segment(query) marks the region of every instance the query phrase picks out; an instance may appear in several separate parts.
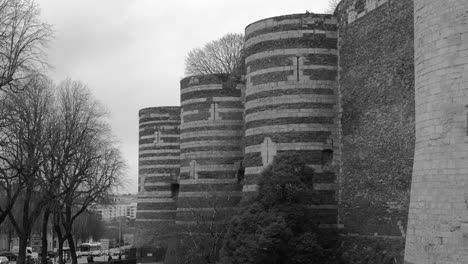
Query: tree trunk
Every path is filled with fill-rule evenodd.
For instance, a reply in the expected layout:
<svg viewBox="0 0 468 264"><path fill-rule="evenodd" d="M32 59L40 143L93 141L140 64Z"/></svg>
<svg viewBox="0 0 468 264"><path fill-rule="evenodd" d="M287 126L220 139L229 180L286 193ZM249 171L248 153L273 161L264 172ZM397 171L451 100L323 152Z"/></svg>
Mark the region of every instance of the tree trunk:
<svg viewBox="0 0 468 264"><path fill-rule="evenodd" d="M19 236L19 248L18 257L16 263L19 264L26 264L26 251L28 235L22 234L20 235Z"/></svg>
<svg viewBox="0 0 468 264"><path fill-rule="evenodd" d="M72 260L72 264L78 264L76 253L75 244L72 233L72 224L73 226L72 217L72 213L71 206L67 205L66 208L66 216L65 214L66 222L62 223L65 230L66 236L69 246L71 256Z"/></svg>
<svg viewBox="0 0 468 264"><path fill-rule="evenodd" d="M59 221L60 217L56 214L54 216L54 227L56 234L57 232L58 244L59 264L65 263L63 261L63 248L64 238L63 238L61 230Z"/></svg>
<svg viewBox="0 0 468 264"><path fill-rule="evenodd" d="M22 208L23 213L22 218L21 225L21 229L18 225L14 225L19 238L19 251L18 255L17 264L26 264L27 260L26 255L26 250L28 239L30 236L30 230L33 223L30 223L29 218L28 220L31 199L32 195L32 186L28 186L26 192L25 197ZM13 221L12 217L9 218Z"/></svg>
<svg viewBox="0 0 468 264"><path fill-rule="evenodd" d="M47 256L48 244L47 237L48 225L50 213L51 213L49 208L47 207L45 211L43 216L42 229L42 242L41 259L41 263L43 264L47 264Z"/></svg>
<svg viewBox="0 0 468 264"><path fill-rule="evenodd" d="M58 237L58 246L59 260L59 264L61 264L65 263L63 257L63 245L64 241L63 237L59 236L61 237Z"/></svg>
<svg viewBox="0 0 468 264"><path fill-rule="evenodd" d="M12 242L12 232L9 228L8 233L8 251L12 251L11 240Z"/></svg>
<svg viewBox="0 0 468 264"><path fill-rule="evenodd" d="M72 264L78 264L77 257L76 253L75 244L73 237L71 233L68 233L67 236L67 240L69 245L71 257L72 259Z"/></svg>

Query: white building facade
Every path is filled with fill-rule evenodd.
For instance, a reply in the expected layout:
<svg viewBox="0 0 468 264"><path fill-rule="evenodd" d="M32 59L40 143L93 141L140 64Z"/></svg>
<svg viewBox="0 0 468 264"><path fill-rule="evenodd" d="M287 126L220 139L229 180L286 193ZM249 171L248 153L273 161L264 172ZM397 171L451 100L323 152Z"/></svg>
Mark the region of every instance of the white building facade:
<svg viewBox="0 0 468 264"><path fill-rule="evenodd" d="M109 205L104 205L100 204L96 205L94 209L97 214L99 215L101 220L106 222L114 220L119 218L136 219L137 199L137 195L127 194L123 195L117 195L111 198L113 203Z"/></svg>

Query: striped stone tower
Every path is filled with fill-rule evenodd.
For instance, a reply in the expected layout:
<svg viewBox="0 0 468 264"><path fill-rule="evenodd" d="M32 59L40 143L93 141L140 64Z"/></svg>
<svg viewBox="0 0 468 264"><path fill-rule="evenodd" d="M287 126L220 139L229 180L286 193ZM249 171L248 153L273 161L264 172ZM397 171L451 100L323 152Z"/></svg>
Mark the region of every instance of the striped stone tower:
<svg viewBox="0 0 468 264"><path fill-rule="evenodd" d="M171 191L171 184L176 183L180 168L179 162L180 158L179 140L180 122L180 107L153 107L140 110L139 115L139 185L136 226L136 243L142 246L162 247L166 247L167 241L173 232L175 227L176 205L176 194Z"/></svg>
<svg viewBox="0 0 468 264"><path fill-rule="evenodd" d="M315 206L324 218L320 220L322 227L335 227L337 223L336 173L339 162L339 137L337 120L337 98L336 94L337 84L337 27L336 20L330 15L308 14L295 14L260 20L246 27L245 36L247 78L245 101L245 155L244 159L245 175L243 191L245 198L255 192L259 174L273 159L277 153L284 152L301 154L309 165L315 169L314 188L323 204Z"/></svg>
<svg viewBox="0 0 468 264"><path fill-rule="evenodd" d="M405 254L405 263L419 264L458 263L468 263L468 112L468 1L464 0L443 1L433 0L414 0L415 68L416 141Z"/></svg>
<svg viewBox="0 0 468 264"><path fill-rule="evenodd" d="M177 212L177 221L181 234L188 231L204 233L210 230L198 230L207 227L196 223L211 223L223 220L225 213L238 203L241 195L240 188L236 176L241 165L243 154L242 147L243 123L243 110L242 95L245 85L237 79L230 78L226 75L189 76L181 81L181 132L180 136L181 144L181 173Z"/></svg>

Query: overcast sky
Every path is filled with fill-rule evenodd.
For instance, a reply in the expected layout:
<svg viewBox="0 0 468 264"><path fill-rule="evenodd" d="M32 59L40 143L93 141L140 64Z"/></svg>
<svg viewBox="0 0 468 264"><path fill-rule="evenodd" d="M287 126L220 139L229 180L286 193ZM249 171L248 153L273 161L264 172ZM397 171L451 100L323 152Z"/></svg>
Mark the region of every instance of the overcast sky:
<svg viewBox="0 0 468 264"><path fill-rule="evenodd" d="M68 77L85 82L96 98L102 102L111 114L111 122L114 133L120 141L123 154L128 163L127 178L129 182L126 192L137 193L138 161L138 111L143 108L157 106L180 106L179 80L184 76L184 58L188 51L231 32L243 33L246 25L267 17L306 12L323 13L328 7L328 0L257 0L175 0L171 1L149 0L35 0L41 7L43 21L53 25L55 32L55 40L50 44L49 57L53 68L50 74L56 83Z"/></svg>

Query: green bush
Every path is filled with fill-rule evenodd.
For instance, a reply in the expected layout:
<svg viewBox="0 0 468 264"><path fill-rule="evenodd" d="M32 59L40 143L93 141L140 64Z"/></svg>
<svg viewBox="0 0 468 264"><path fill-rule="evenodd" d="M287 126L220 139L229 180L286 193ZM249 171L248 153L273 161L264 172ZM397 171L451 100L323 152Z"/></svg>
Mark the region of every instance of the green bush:
<svg viewBox="0 0 468 264"><path fill-rule="evenodd" d="M263 170L259 183L259 192L257 197L248 205L241 208L238 214L231 219L220 254L220 263L225 264L310 264L342 263L336 258L333 250L324 249L318 240L317 227L313 222L313 215L303 202L302 198L306 192L312 192L313 170L307 167L301 157L281 154L274 158L273 164Z"/></svg>

